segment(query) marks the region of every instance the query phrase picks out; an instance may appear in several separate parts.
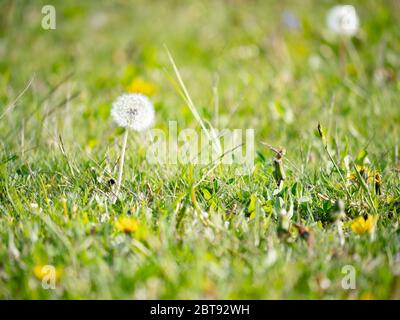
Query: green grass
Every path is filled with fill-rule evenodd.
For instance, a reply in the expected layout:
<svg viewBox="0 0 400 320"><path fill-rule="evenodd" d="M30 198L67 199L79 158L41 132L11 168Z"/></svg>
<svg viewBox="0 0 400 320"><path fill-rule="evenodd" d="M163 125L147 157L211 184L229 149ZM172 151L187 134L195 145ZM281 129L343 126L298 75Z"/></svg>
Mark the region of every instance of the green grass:
<svg viewBox="0 0 400 320"><path fill-rule="evenodd" d="M339 40L325 28L325 14L335 1L188 1L84 1L42 1L2 0L0 8L0 299L62 298L67 299L98 298L235 298L394 299L400 296L400 236L399 227L400 191L398 150L400 133L400 54L399 4L395 1L351 1L357 9L361 23L360 33L348 42L346 64L342 72L339 63ZM189 93L203 120L221 128L255 128L256 166L250 175L236 176L232 165L219 165L205 177L212 166L185 165L155 166L146 162L146 145L138 134L130 134L125 162L124 179L119 201L111 204L109 180L116 177L122 132L110 119L111 103L134 78L141 78L155 84L156 128L167 130L169 120L177 120L179 128L201 128L172 81L177 81L165 45L170 50ZM379 216L374 241L367 235L356 235L349 227L353 219L376 211ZM346 156L382 175L381 195L375 193L373 184L345 166ZM283 162L286 178L279 193L274 176L273 154L262 141L287 149ZM47 264L56 266L60 272L55 290L44 290L33 269ZM340 198L345 204L344 232L345 245L341 247L333 219L335 202ZM57 30L42 30L41 7L50 2L57 9ZM116 229L115 222L121 216L135 216L139 224L137 233L125 234ZM344 265L353 265L356 271L356 290L344 290L341 285ZM299 31L282 27L281 14L284 9L294 11L301 23ZM282 207L289 211L292 204L294 210L289 231L282 230L280 214ZM332 163L317 130L318 122L323 126L328 150L337 168ZM302 237L294 224L304 226L308 231ZM20 95L17 101L2 117L3 112ZM31 85L21 94L33 77ZM346 178L352 173L355 180Z"/></svg>

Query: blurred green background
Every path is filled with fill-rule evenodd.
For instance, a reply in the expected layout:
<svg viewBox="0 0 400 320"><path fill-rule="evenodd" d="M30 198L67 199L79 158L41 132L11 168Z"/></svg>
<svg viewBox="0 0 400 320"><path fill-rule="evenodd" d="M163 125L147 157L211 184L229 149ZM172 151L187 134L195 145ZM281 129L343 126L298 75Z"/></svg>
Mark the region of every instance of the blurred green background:
<svg viewBox="0 0 400 320"><path fill-rule="evenodd" d="M350 1L360 17L360 29L355 37L345 40L345 65L339 62L341 39L326 28L326 12L339 2L330 1L44 1L0 0L0 135L1 139L0 216L0 298L394 298L399 292L399 234L397 230L399 203L398 151L399 135L400 1ZM257 148L256 169L251 176L236 177L230 168L221 166L193 191L193 185L203 177L209 168L186 166L155 168L145 162L146 147L138 135L131 135L128 148L123 199L114 205L106 200L107 185L103 180L115 175L113 164L118 157L121 132L109 117L112 101L139 78L155 88L152 98L156 111L156 128L167 129L169 120L177 120L180 128L199 126L173 84L174 74L165 47L170 50L190 94L202 117L219 128L254 128ZM367 195L359 185L350 185L352 197L347 197L340 179L332 168L317 134L318 121L325 128L332 153L345 174L344 160L347 155L363 160L368 153L369 166L382 174L384 195L373 199L381 216L376 241L356 236L346 229L347 245L339 250L334 227L325 224L335 199L344 199L348 222L355 217L370 212ZM288 244L277 236L279 198L288 209L290 201L296 202L294 220L313 229L316 239L314 256L309 256L307 244L299 238ZM259 141L285 147L290 164L285 162L288 178L280 195L272 194L276 186L273 176L272 155ZM62 270L57 290L43 290L35 267L52 263ZM112 222L122 215L132 216L139 221L143 234L125 235L115 230ZM358 290L341 290L342 265L353 264L358 272ZM52 4L56 10L56 30L42 29L42 6ZM202 224L197 205L208 214L211 224ZM250 203L258 200L256 219L251 216ZM310 197L310 202L302 204L297 200L303 196ZM60 135L65 151L60 152Z"/></svg>

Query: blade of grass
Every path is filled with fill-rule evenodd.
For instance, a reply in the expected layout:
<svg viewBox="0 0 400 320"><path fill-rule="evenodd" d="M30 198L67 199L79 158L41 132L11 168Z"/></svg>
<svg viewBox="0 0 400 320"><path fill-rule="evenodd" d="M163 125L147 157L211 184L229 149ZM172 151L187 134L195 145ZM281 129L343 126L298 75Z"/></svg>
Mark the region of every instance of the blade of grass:
<svg viewBox="0 0 400 320"><path fill-rule="evenodd" d="M176 76L178 80L179 84L182 89L184 96L186 102L189 108L193 115L200 125L203 130L204 130L206 135L209 140L213 142L213 146L216 152L220 153L221 151L221 147L219 141L212 136L209 131L206 127L192 100L184 83L174 60L167 46L165 46L165 48L167 52L168 57L173 67ZM215 130L214 129L210 123L211 130Z"/></svg>

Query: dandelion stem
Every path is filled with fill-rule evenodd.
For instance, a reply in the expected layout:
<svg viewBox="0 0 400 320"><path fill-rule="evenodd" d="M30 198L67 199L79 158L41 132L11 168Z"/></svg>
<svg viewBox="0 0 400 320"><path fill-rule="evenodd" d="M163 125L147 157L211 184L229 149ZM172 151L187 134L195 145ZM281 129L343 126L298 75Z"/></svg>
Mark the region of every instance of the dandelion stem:
<svg viewBox="0 0 400 320"><path fill-rule="evenodd" d="M340 71L342 76L345 76L346 72L347 57L346 56L347 50L347 46L346 39L343 37L341 37L339 47L339 57Z"/></svg>
<svg viewBox="0 0 400 320"><path fill-rule="evenodd" d="M119 191L121 186L122 180L123 170L125 153L127 144L128 134L129 130L127 128L124 133L123 139L123 143L121 152L120 159L119 169L118 178L115 191L114 198L113 202L115 202L118 196Z"/></svg>
<svg viewBox="0 0 400 320"><path fill-rule="evenodd" d="M354 162L352 164L354 169L356 173L357 178L362 187L366 193L367 193L370 204L371 207L376 214L378 214L378 212L373 200L371 193L366 182L358 170Z"/></svg>
<svg viewBox="0 0 400 320"><path fill-rule="evenodd" d="M335 169L339 175L344 185L345 190L349 198L351 198L351 195L347 187L346 182L340 170L340 169L333 158L329 150L328 146L328 142L321 125L318 122L318 130L320 137L321 137L324 148L329 158Z"/></svg>
<svg viewBox="0 0 400 320"><path fill-rule="evenodd" d="M326 152L329 158L335 169L339 175L344 185L345 189L346 192L349 197L350 199L351 197L351 195L347 187L346 182L346 181L343 176L338 166L332 156L328 148L327 142L326 144L325 142L324 147Z"/></svg>

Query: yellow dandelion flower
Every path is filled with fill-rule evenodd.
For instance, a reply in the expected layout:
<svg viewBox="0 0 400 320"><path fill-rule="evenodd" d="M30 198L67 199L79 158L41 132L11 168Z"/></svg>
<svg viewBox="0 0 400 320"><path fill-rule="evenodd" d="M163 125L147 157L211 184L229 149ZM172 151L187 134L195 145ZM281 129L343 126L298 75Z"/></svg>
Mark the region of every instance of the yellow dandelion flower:
<svg viewBox="0 0 400 320"><path fill-rule="evenodd" d="M140 93L149 96L153 95L155 92L156 88L154 84L138 78L139 79L135 79L128 85L127 90L130 93Z"/></svg>
<svg viewBox="0 0 400 320"><path fill-rule="evenodd" d="M360 175L364 180L365 182L370 183L376 182L376 178L377 174L379 177L379 172L371 169L366 166L361 165L357 165L356 168ZM347 173L347 178L349 181L356 182L358 179L356 171L352 171Z"/></svg>
<svg viewBox="0 0 400 320"><path fill-rule="evenodd" d="M352 224L351 223L351 228L353 232L360 235L363 234L367 233L372 234L374 231L377 222L379 217L378 215L368 215L366 220L364 216L360 216L354 220Z"/></svg>
<svg viewBox="0 0 400 320"><path fill-rule="evenodd" d="M116 221L115 226L118 230L123 232L126 233L132 233L138 230L138 223L136 219L128 217L121 217Z"/></svg>
<svg viewBox="0 0 400 320"><path fill-rule="evenodd" d="M350 181L356 181L357 178L356 173L352 172L348 172L347 175L347 179Z"/></svg>
<svg viewBox="0 0 400 320"><path fill-rule="evenodd" d="M55 277L54 281L58 281L62 274L62 270L61 268L57 268L51 265L36 265L33 269L33 273L35 277L39 280L43 280L46 277Z"/></svg>
<svg viewBox="0 0 400 320"><path fill-rule="evenodd" d="M373 178L373 173L369 168L365 166L357 165L356 167L361 176L362 177L367 181L371 180L372 176ZM357 181L357 175L355 171L351 172L350 171L347 175L347 179L351 181Z"/></svg>
<svg viewBox="0 0 400 320"><path fill-rule="evenodd" d="M365 292L361 295L360 299L363 300L373 300L375 299L374 295L370 292Z"/></svg>

